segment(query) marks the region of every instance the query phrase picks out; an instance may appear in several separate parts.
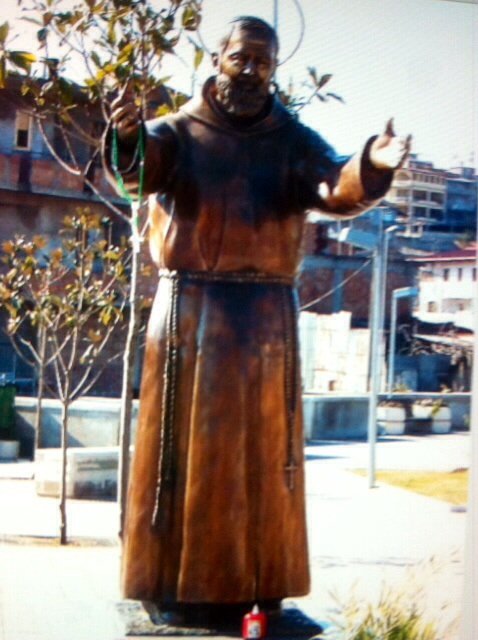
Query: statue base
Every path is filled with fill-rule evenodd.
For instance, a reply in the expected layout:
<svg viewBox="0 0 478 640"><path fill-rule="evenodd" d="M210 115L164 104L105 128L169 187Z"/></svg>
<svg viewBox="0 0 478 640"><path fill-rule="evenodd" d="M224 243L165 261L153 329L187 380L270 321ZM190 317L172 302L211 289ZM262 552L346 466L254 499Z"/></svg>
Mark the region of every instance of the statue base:
<svg viewBox="0 0 478 640"><path fill-rule="evenodd" d="M117 609L125 626L125 636L157 637L162 636L220 636L241 637L242 618L245 613L250 610L249 606L222 605L212 606L194 605L185 607L181 610L161 612L152 604L129 600L117 603ZM307 616L297 608L293 606L287 606L268 613L268 639L281 638L295 639L312 638L320 634L323 630L323 626Z"/></svg>

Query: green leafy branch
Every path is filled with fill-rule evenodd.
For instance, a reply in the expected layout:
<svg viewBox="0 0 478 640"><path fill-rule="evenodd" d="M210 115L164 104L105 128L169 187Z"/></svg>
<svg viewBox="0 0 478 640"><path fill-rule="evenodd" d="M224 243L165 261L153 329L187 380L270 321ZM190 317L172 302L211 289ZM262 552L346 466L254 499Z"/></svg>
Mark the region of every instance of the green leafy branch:
<svg viewBox="0 0 478 640"><path fill-rule="evenodd" d="M288 109L294 113L298 113L315 100L317 100L323 103L333 100L343 103L346 101L339 95L333 92L323 90L325 86L329 83L334 75L327 73L319 76L315 67L307 67L308 79L302 83L302 87L308 90L306 96L296 91L292 82L290 80L287 90L279 89L279 96L282 102Z"/></svg>

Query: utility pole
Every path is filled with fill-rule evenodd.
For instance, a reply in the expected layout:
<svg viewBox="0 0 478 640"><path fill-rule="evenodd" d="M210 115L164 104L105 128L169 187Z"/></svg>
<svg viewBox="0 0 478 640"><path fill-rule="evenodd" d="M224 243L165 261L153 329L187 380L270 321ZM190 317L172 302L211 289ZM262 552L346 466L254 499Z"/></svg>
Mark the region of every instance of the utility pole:
<svg viewBox="0 0 478 640"><path fill-rule="evenodd" d="M370 327L370 357L368 395L369 399L368 412L368 425L367 429L369 453L368 476L369 488L375 488L376 472L377 412L378 396L380 391L381 375L381 350L384 312L383 314L386 269L384 251L385 235L381 226L378 233L370 233L349 227L345 227L337 236L338 242L346 242L355 246L372 251L372 277Z"/></svg>
<svg viewBox="0 0 478 640"><path fill-rule="evenodd" d="M279 12L278 4L278 0L273 0L273 27L276 32L277 32L278 28Z"/></svg>
<svg viewBox="0 0 478 640"><path fill-rule="evenodd" d="M380 391L381 375L380 357L383 316L383 302L382 295L384 288L384 275L383 234L381 231L376 238L376 245L373 251L372 300L372 307L370 323L370 353L369 386L368 433L369 458L368 473L368 482L369 488L374 488L376 479L376 453L377 431L377 411L378 395Z"/></svg>

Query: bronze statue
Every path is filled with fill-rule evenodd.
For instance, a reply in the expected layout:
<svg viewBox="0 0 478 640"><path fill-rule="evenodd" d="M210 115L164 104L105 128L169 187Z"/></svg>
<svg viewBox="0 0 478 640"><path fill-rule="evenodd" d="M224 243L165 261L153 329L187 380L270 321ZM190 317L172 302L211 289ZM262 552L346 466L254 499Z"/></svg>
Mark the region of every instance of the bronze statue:
<svg viewBox="0 0 478 640"><path fill-rule="evenodd" d="M120 99L113 104L112 121L118 129L124 183L132 190L138 186L138 167L134 157L140 126L146 131L145 192L154 195L150 200L150 243L152 256L159 269L159 284L149 324L140 403L140 417L130 483L123 552L123 588L125 597L156 603L162 611L188 605L276 603L287 597L304 595L310 590L304 504L304 474L301 391L297 343L297 298L294 280L300 261L300 248L306 211L315 209L341 217L354 217L377 203L389 188L394 170L406 155L410 141L397 138L391 128L367 141L362 151L351 158L341 157L318 135L289 114L271 89L279 45L274 30L258 18L236 18L213 60L218 74L206 81L201 97L188 103L176 114L141 123L136 105Z"/></svg>

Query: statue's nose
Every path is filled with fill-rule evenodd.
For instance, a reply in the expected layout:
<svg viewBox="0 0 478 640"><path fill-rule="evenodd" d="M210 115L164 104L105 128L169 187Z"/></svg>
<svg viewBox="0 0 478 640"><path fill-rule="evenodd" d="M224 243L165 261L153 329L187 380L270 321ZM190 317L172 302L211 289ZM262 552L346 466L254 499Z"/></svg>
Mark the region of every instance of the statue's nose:
<svg viewBox="0 0 478 640"><path fill-rule="evenodd" d="M255 75L257 70L255 65L253 61L248 61L244 67L243 70L243 74L248 75L248 76Z"/></svg>

